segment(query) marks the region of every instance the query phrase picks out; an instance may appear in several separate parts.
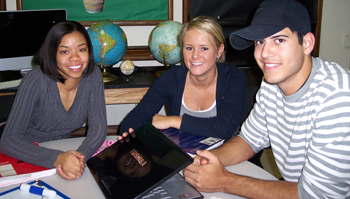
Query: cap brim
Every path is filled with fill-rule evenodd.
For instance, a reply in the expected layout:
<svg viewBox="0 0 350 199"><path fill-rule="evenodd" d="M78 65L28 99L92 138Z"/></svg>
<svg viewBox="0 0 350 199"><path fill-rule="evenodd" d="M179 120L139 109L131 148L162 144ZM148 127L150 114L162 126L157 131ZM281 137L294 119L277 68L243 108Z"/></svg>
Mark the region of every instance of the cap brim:
<svg viewBox="0 0 350 199"><path fill-rule="evenodd" d="M264 25L252 25L237 31L230 34L229 39L230 43L232 47L238 50L243 50L249 47L254 44L254 41L261 40L266 38L284 29L285 27L280 26Z"/></svg>

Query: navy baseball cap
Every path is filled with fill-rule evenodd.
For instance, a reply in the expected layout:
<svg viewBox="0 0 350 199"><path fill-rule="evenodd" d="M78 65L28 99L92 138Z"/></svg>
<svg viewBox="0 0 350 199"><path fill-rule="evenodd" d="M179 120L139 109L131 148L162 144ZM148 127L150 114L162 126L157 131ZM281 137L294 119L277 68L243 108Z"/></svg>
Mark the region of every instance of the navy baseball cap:
<svg viewBox="0 0 350 199"><path fill-rule="evenodd" d="M238 50L242 50L254 44L254 41L261 40L266 38L288 27L292 30L296 31L304 35L311 31L311 24L308 12L304 6L298 2L293 0L267 0L262 2L256 12L250 26L234 32L230 34L229 39L231 44L234 48Z"/></svg>

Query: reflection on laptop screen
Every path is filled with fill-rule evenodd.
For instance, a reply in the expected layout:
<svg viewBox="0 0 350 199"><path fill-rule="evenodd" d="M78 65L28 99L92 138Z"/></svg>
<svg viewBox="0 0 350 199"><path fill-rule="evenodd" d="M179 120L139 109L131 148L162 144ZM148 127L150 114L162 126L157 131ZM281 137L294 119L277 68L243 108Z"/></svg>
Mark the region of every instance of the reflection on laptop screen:
<svg viewBox="0 0 350 199"><path fill-rule="evenodd" d="M96 180L107 198L138 198L147 193L193 162L193 159L184 152L176 145L150 124L146 124L135 131L121 142L117 142L97 155L88 160L87 164Z"/></svg>

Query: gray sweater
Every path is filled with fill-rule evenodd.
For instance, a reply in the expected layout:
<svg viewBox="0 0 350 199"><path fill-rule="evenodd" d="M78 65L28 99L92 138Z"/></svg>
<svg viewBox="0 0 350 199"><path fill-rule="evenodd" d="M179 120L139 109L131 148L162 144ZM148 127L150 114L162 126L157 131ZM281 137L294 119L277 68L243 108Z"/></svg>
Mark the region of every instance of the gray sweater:
<svg viewBox="0 0 350 199"><path fill-rule="evenodd" d="M42 142L67 138L70 136L70 133L79 128L88 120L88 131L87 136L83 142L76 150L85 156L85 162L97 151L105 139L107 127L106 111L104 95L104 86L102 76L99 68L95 67L94 71L88 76L81 79L73 104L68 111L65 110L60 98L57 83L42 73L39 67L35 67L32 71L28 72L23 79L18 89L14 103L3 133L0 144L0 149L3 154L37 165L52 168L54 163L58 156L62 151L58 150L50 149L34 145L33 142Z"/></svg>

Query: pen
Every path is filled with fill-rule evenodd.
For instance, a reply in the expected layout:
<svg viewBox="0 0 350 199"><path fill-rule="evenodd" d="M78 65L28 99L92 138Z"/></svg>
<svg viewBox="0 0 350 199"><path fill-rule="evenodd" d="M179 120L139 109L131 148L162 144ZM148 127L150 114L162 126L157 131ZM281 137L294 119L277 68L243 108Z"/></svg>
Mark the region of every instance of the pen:
<svg viewBox="0 0 350 199"><path fill-rule="evenodd" d="M56 193L57 194L55 191L39 187L27 184L22 183L20 186L20 190L39 195L49 197L47 198L52 198L56 197Z"/></svg>

